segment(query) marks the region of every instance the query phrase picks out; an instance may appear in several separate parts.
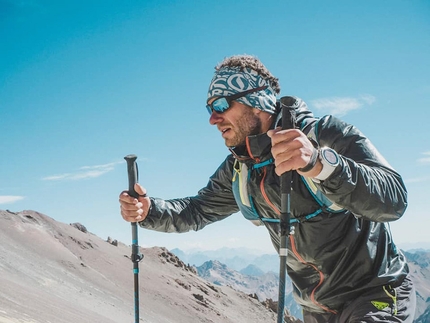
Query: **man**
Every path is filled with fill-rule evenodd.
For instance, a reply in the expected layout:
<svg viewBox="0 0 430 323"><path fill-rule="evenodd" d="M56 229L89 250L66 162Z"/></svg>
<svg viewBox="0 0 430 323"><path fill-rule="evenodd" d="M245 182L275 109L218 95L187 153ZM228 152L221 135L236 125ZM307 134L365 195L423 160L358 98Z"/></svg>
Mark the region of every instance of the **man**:
<svg viewBox="0 0 430 323"><path fill-rule="evenodd" d="M185 232L191 230L199 230L240 210L247 219L258 225L264 225L269 232L274 246L278 251L280 246L279 227L280 208L279 175L292 170L291 223L294 232L289 236L287 270L293 284L296 301L302 306L305 322L412 322L415 310L415 291L409 276L405 258L392 241L391 234L385 222L393 221L401 217L407 206L407 192L400 176L385 160L366 137L356 128L332 116L316 119L301 99L290 97L277 102L276 96L280 91L279 82L256 57L245 55L228 57L215 68L215 74L209 86L207 108L210 114L209 123L217 127L231 152L196 196L170 200L148 197L144 188L137 184L135 189L141 197L136 200L123 191L120 196L121 214L126 221L139 223L142 228L166 232ZM296 129L279 129L282 101L293 101L296 114Z"/></svg>

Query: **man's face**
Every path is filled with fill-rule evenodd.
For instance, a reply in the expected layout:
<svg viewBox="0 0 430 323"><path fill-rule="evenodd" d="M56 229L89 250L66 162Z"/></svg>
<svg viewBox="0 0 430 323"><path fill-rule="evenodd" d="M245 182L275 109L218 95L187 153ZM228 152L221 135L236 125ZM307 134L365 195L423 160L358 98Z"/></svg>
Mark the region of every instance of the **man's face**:
<svg viewBox="0 0 430 323"><path fill-rule="evenodd" d="M262 124L259 115L259 110L245 105L236 101L232 101L229 109L222 113L212 112L209 121L211 125L216 125L218 129L221 133L227 147L233 147L243 145L245 145L246 136L254 135L262 133Z"/></svg>

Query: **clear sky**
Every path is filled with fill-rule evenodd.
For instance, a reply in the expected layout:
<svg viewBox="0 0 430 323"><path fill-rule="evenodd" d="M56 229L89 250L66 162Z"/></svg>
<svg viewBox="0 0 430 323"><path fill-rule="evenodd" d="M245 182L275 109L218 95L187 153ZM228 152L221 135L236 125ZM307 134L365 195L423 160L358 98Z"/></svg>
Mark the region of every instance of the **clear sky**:
<svg viewBox="0 0 430 323"><path fill-rule="evenodd" d="M225 57L236 54L255 54L280 79L282 95L295 95L305 100L315 115L333 114L355 125L367 135L395 169L401 173L409 191L409 206L403 218L391 224L395 242L404 248L416 243L430 243L430 152L428 120L430 116L430 6L429 0L351 1L294 1L290 0L204 1L187 0L157 1L84 1L0 0L0 208L13 211L36 210L64 223L80 222L95 234L105 239L109 236L129 244L131 240L130 224L123 221L119 213L118 194L128 186L126 167L123 156L137 154L141 181L151 196L170 198L194 195L207 181L228 153L219 132L209 124L205 101L214 66ZM271 244L265 229L255 227L238 213L197 233L169 234L139 230L139 241L142 246L162 246L185 249L195 248L248 247L272 252Z"/></svg>

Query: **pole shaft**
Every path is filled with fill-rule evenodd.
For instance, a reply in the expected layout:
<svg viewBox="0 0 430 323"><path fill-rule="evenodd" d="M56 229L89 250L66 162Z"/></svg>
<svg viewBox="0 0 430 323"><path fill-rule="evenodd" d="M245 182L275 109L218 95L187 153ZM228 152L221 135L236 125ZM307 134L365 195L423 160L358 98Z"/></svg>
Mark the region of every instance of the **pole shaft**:
<svg viewBox="0 0 430 323"><path fill-rule="evenodd" d="M139 257L139 251L137 231L137 225L134 221L131 225L132 231L132 257L133 265L134 287L134 299L135 319L135 323L138 323L140 315L139 310L139 267L137 258Z"/></svg>
<svg viewBox="0 0 430 323"><path fill-rule="evenodd" d="M136 222L131 222L132 236L132 255L134 282L134 299L135 319L135 323L138 323L140 319L139 308L139 267L138 263L141 259L139 251L137 226ZM136 161L137 157L136 155L128 155L123 158L127 161L128 179L129 188L128 191L129 195L138 199L138 195L133 186L138 182L138 170Z"/></svg>
<svg viewBox="0 0 430 323"><path fill-rule="evenodd" d="M279 286L278 301L278 323L283 323L284 321L286 276L286 266L288 250L288 237L290 233L290 224L291 212L290 208L292 179L292 171L289 171L281 175L280 185L281 197L280 232L280 247L279 251L280 261ZM282 114L282 129L291 129L295 128L295 99L291 97L281 98Z"/></svg>

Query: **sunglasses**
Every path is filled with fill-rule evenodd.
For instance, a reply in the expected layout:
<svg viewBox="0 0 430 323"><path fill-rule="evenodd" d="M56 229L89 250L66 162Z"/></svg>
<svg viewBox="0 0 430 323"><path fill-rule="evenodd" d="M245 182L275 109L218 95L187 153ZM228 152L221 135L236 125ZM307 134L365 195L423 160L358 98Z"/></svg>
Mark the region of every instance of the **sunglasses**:
<svg viewBox="0 0 430 323"><path fill-rule="evenodd" d="M210 104L206 105L206 107L210 115L214 112L214 111L218 113L222 113L229 109L231 101L237 100L237 99L245 96L248 94L256 92L263 90L267 88L267 86L263 86L256 88L252 89L242 92L228 96L222 97L220 97L211 102Z"/></svg>

